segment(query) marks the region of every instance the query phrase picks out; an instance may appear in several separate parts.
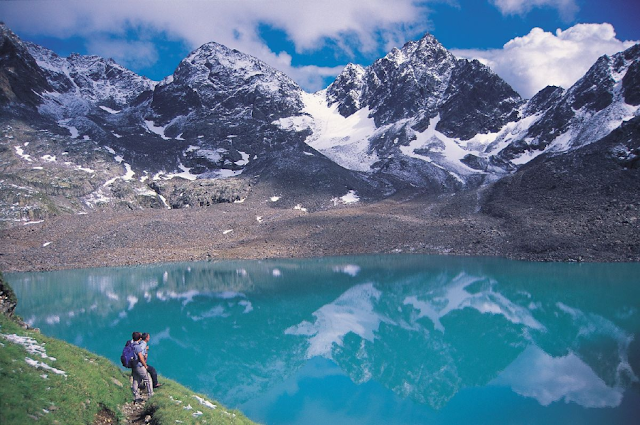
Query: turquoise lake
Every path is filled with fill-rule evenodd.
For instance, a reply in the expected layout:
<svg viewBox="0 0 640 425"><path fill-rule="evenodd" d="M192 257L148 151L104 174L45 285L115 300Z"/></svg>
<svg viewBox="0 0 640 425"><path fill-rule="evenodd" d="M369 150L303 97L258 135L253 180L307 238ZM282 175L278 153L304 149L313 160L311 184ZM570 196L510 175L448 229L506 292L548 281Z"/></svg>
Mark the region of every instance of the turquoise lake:
<svg viewBox="0 0 640 425"><path fill-rule="evenodd" d="M13 273L4 275L19 297L17 313L45 334L68 341L118 362L122 347L134 330L151 333L149 361L162 374L244 413L257 422L268 424L631 424L640 422L640 264L530 263L491 258L390 255L288 260L202 262L35 273Z"/></svg>

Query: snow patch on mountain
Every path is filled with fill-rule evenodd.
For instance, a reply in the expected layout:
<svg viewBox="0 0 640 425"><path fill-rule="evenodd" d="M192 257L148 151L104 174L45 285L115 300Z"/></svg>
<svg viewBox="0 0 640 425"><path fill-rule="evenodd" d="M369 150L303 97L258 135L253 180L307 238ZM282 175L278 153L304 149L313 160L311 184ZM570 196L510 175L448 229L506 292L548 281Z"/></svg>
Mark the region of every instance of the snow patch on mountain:
<svg viewBox="0 0 640 425"><path fill-rule="evenodd" d="M149 131L158 135L163 139L165 140L169 140L169 138L165 136L165 132L166 126L156 126L152 120L146 120L144 121L146 125L146 126Z"/></svg>
<svg viewBox="0 0 640 425"><path fill-rule="evenodd" d="M236 177L242 174L243 170L220 169L216 170L213 170L207 173L205 177L213 179L219 178L223 178L221 179L227 178Z"/></svg>
<svg viewBox="0 0 640 425"><path fill-rule="evenodd" d="M373 165L378 159L377 154L370 149L369 138L377 131L373 118L369 117L369 108L364 108L347 117L343 117L338 111L338 104L327 106L326 91L321 91L314 94L303 93L302 97L305 106L303 112L309 115L314 120L309 124L313 133L304 141L310 146L345 168L357 171L371 171Z"/></svg>
<svg viewBox="0 0 640 425"><path fill-rule="evenodd" d="M223 157L229 150L222 148L212 149L208 149L196 147L196 149L191 149L194 147L191 147L186 151L191 152L195 152L195 155L199 157L204 158L213 163L216 163L221 161Z"/></svg>
<svg viewBox="0 0 640 425"><path fill-rule="evenodd" d="M242 159L234 162L237 166L244 166L248 164L250 159L249 160L250 156L248 153L240 151L237 152L241 155Z"/></svg>
<svg viewBox="0 0 640 425"><path fill-rule="evenodd" d="M132 169L129 163L122 163L125 168L125 174L121 176L113 177L115 178L110 179L103 184L103 187L107 187L113 184L115 181L120 180L128 181L132 180L135 173Z"/></svg>
<svg viewBox="0 0 640 425"><path fill-rule="evenodd" d="M339 204L345 204L347 205L356 203L360 201L360 198L355 190L350 190L344 195L340 197L332 198L333 203L335 207Z"/></svg>
<svg viewBox="0 0 640 425"><path fill-rule="evenodd" d="M182 171L175 171L171 173L163 172L159 172L155 174L151 179L155 181L160 180L170 180L177 177L182 178L188 180L196 180L199 176L191 173L191 168L187 167L180 162L177 167Z"/></svg>
<svg viewBox="0 0 640 425"><path fill-rule="evenodd" d="M489 137L490 142L486 147L485 152L489 154L494 154L499 152L513 142L525 138L530 127L542 117L542 114L534 114L517 121L507 123L493 138L493 140ZM486 135L490 137L495 135Z"/></svg>
<svg viewBox="0 0 640 425"><path fill-rule="evenodd" d="M105 111L111 114L117 114L121 112L122 111L112 109L108 107L102 105L98 106Z"/></svg>
<svg viewBox="0 0 640 425"><path fill-rule="evenodd" d="M569 149L580 147L598 140L606 136L623 123L637 116L639 110L639 106L633 106L625 103L621 88L622 84L622 78L616 82L613 94L614 98L612 103L604 109L595 113L589 110L584 110L576 111L576 116L570 131L573 135L571 142L568 146L554 142L550 148L551 151L565 151Z"/></svg>
<svg viewBox="0 0 640 425"><path fill-rule="evenodd" d="M411 141L409 145L400 147L401 152L408 156L436 164L446 170L453 171L452 175L456 176L455 173L464 174L471 174L478 173L478 170L472 169L460 161L470 152L462 147L458 141L443 134L436 130L436 126L440 120L440 115L431 120L428 128L421 133L417 133L415 139ZM478 141L472 139L466 143L472 146ZM485 141L485 137L480 137L479 140Z"/></svg>
<svg viewBox="0 0 640 425"><path fill-rule="evenodd" d="M15 146L14 148L16 152L16 154L24 160L28 162L32 162L33 161L30 155L26 154L23 149L23 148L19 146Z"/></svg>
<svg viewBox="0 0 640 425"><path fill-rule="evenodd" d="M71 136L71 138L76 138L79 136L79 132L77 128L68 124L71 119L69 118L69 119L58 120L58 125L66 129L70 132Z"/></svg>
<svg viewBox="0 0 640 425"><path fill-rule="evenodd" d="M277 126L282 129L286 131L300 132L308 129L313 127L314 123L313 117L306 115L299 115L301 116L296 116L281 118L272 122L272 124Z"/></svg>
<svg viewBox="0 0 640 425"><path fill-rule="evenodd" d="M75 169L79 171L82 171L90 174L94 174L96 171L90 168L83 167L79 165L75 165ZM72 163L66 163L65 164L69 165Z"/></svg>
<svg viewBox="0 0 640 425"><path fill-rule="evenodd" d="M111 197L107 196L103 188L99 188L99 189L82 198L84 204L91 208L95 208L102 204L108 204L112 201Z"/></svg>

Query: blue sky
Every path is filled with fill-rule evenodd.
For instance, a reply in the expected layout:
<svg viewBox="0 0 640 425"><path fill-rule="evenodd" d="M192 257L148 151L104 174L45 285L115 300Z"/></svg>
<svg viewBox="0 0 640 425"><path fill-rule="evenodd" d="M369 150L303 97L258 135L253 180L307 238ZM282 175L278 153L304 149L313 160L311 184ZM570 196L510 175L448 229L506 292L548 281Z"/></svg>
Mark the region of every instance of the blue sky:
<svg viewBox="0 0 640 425"><path fill-rule="evenodd" d="M398 47L429 32L457 56L478 59L489 66L525 97L530 97L549 83L569 88L601 54L612 54L629 47L640 39L640 0L409 0L128 0L98 1L52 0L0 1L0 18L23 39L35 42L66 56L73 52L111 57L124 66L152 79L159 80L171 74L182 59L192 50L209 41L215 41L255 56L286 73L309 92L326 87L347 63L352 62L368 65L394 47Z"/></svg>

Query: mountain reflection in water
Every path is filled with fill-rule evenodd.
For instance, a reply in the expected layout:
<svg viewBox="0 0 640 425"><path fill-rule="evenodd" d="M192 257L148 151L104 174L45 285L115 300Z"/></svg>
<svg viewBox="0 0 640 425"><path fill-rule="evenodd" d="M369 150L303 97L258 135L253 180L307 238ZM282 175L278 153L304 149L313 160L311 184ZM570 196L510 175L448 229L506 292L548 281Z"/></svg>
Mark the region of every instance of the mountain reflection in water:
<svg viewBox="0 0 640 425"><path fill-rule="evenodd" d="M117 361L121 347L134 329L152 333L152 363L163 374L232 406L239 407L256 420L269 423L421 423L425 421L452 423L459 419L481 424L506 419L507 410L532 418L526 423L550 423L569 416L591 423L621 423L640 414L638 371L640 366L640 305L639 264L537 264L494 259L397 255L290 260L212 262L40 273L19 273L6 276L19 297L18 314L45 333L79 345Z"/></svg>

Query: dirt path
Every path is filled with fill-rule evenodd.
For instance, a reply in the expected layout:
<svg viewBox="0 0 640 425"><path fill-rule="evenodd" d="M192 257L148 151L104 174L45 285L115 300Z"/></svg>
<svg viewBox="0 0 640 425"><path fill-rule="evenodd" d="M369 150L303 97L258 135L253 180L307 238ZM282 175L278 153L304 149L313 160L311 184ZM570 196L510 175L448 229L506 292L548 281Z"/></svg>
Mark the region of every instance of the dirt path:
<svg viewBox="0 0 640 425"><path fill-rule="evenodd" d="M141 424L148 423L152 420L150 415L145 415L145 407L148 397L145 393L142 397L145 401L142 403L137 403L129 402L124 404L121 408L122 412L126 415L127 424Z"/></svg>

